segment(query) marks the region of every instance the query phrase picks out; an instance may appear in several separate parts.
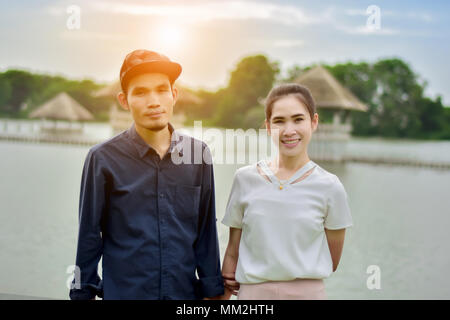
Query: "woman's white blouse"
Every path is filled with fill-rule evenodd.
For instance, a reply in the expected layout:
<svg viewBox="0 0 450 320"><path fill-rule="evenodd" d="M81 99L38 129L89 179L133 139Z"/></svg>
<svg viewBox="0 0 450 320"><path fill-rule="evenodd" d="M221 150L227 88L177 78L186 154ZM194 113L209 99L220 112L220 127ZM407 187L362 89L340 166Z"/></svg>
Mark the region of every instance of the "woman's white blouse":
<svg viewBox="0 0 450 320"><path fill-rule="evenodd" d="M348 204L346 191L337 176L328 172L312 161L303 166L288 180L281 180L283 188L279 188L280 183L270 170L265 160L260 160L259 164L271 181L266 180L258 171L257 164L243 167L236 171L231 191L222 223L230 227L242 229L238 260L235 277L239 283L259 283L269 281L284 281L298 278L321 279L328 277L332 272L332 261L324 229L342 229L352 226L352 218ZM312 173L300 182L292 183L302 176L314 167Z"/></svg>

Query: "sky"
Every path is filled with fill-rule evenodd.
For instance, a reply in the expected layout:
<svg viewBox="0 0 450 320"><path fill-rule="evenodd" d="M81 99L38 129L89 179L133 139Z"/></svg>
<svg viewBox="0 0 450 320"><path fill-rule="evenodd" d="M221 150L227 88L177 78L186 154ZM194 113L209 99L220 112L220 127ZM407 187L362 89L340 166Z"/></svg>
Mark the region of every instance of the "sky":
<svg viewBox="0 0 450 320"><path fill-rule="evenodd" d="M293 65L305 66L315 63L375 62L380 59L397 57L405 60L427 85L426 94L434 99L439 94L446 105L450 106L450 75L448 61L450 54L450 1L313 1L199 0L131 1L107 0L48 0L10 1L0 0L0 71L15 68L54 75L61 75L73 79L90 79L100 82L110 82L118 79L120 67L126 54L136 49L147 49L161 52L184 67L179 82L189 87L213 90L226 86L231 72L243 57L262 53L272 61L278 61L283 75Z"/></svg>

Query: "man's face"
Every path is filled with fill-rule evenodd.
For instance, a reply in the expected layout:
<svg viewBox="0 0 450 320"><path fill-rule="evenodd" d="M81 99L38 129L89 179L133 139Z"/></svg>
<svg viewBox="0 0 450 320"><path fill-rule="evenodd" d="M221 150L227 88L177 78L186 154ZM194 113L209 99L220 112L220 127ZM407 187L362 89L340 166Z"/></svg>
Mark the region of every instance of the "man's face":
<svg viewBox="0 0 450 320"><path fill-rule="evenodd" d="M125 97L123 93L122 98L119 95L119 100L124 108L130 110L136 125L154 131L159 131L165 128L172 117L173 111L173 107L176 101L177 95L177 90L171 86L168 76L164 74L156 73L146 73L132 78L128 85L128 91L126 101L123 101Z"/></svg>

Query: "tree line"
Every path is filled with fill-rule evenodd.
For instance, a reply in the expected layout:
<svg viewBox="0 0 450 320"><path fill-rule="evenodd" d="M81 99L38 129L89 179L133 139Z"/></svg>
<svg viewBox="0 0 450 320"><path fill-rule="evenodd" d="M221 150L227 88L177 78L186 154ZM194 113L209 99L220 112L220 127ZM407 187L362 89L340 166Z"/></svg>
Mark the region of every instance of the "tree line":
<svg viewBox="0 0 450 320"><path fill-rule="evenodd" d="M435 99L425 96L426 82L421 82L419 75L415 74L407 63L398 58L383 59L373 63L364 62L356 63L351 62L333 65L323 65L342 85L346 87L357 97L369 107L367 112L351 111L352 134L356 136L376 136L390 138L432 139L450 139L450 108L444 106L440 95ZM302 68L296 64L288 70L285 77L280 76L279 62L270 62L264 55L245 57L240 61L232 72L228 85L214 92L202 91L197 92L203 99L202 106L191 106L187 113L190 120L202 119L212 126L248 128L259 128L263 122L265 117L261 99L265 97L273 86L280 83L294 82L299 75L313 67L313 65ZM318 109L320 121L325 122L333 121L329 110Z"/></svg>
<svg viewBox="0 0 450 320"><path fill-rule="evenodd" d="M335 76L337 80L369 107L367 112L351 111L351 119L353 130L352 134L356 136L375 136L391 138L430 139L450 139L450 108L444 106L441 97L433 98L425 96L426 82L420 81L420 76L415 73L407 63L398 58L390 58L371 63L365 62L355 63L351 62L324 66ZM199 105L182 105L189 126L193 120L202 120L204 126L231 128L260 128L265 118L262 100L274 85L281 83L292 82L301 74L314 66L301 67L297 65L290 68L285 76L280 75L279 62L271 61L264 55L247 56L239 61L231 73L227 86L214 91L200 90L194 92L203 100ZM107 121L109 109L113 99L108 97L98 98L91 94L104 86L91 80L74 81L58 76L35 74L22 70L9 70L0 74L0 117L26 118L31 111L60 92L65 91L94 114L97 121ZM318 109L321 122L331 121L330 111Z"/></svg>
<svg viewBox="0 0 450 320"><path fill-rule="evenodd" d="M61 76L53 76L42 74L37 74L24 70L11 69L0 74L0 117L17 118L28 118L28 115L38 106L62 92L67 93L92 113L98 121L107 121L109 108L111 104L111 99L94 97L93 93L104 86L91 80L84 80L80 81L67 79Z"/></svg>

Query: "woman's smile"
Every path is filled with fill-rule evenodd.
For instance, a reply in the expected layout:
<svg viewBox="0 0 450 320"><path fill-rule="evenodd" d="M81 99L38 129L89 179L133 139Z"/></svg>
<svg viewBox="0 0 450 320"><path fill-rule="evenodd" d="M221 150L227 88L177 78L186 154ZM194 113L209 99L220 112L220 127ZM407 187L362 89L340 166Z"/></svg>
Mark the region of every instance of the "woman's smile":
<svg viewBox="0 0 450 320"><path fill-rule="evenodd" d="M300 143L301 139L302 138L298 138L294 139L291 138L287 139L281 139L281 141L282 145L288 148L293 148L297 146Z"/></svg>

